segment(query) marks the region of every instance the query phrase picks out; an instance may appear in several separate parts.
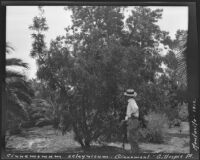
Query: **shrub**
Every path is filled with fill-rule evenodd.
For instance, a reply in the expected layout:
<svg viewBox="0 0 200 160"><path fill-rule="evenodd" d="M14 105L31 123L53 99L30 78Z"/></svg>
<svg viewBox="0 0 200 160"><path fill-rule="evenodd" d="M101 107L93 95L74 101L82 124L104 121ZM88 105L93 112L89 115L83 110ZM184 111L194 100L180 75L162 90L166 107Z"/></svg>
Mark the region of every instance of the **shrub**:
<svg viewBox="0 0 200 160"><path fill-rule="evenodd" d="M180 120L184 121L188 121L188 115L189 117L188 108L188 104L183 102L183 104L180 104L178 107L178 113Z"/></svg>
<svg viewBox="0 0 200 160"><path fill-rule="evenodd" d="M139 141L142 142L148 142L149 141L148 138L149 133L150 133L148 129L146 128L139 128Z"/></svg>
<svg viewBox="0 0 200 160"><path fill-rule="evenodd" d="M163 143L164 141L164 134L165 130L168 126L168 119L166 115L164 114L152 112L149 113L149 114L145 116L145 118L148 122L147 123L147 128L143 129L140 131L145 140L152 143Z"/></svg>
<svg viewBox="0 0 200 160"><path fill-rule="evenodd" d="M174 121L175 119L179 119L178 116L179 118L178 107L177 106L173 108L174 107L169 106L163 109L164 114L165 112L167 116L169 121Z"/></svg>
<svg viewBox="0 0 200 160"><path fill-rule="evenodd" d="M21 128L29 128L34 127L35 123L31 121L29 121L21 123Z"/></svg>
<svg viewBox="0 0 200 160"><path fill-rule="evenodd" d="M13 116L15 115L11 113L7 115L10 116L8 120L7 119L6 131L8 131L10 135L14 135L22 133L21 132L21 126L20 125L22 122L21 118L18 116Z"/></svg>
<svg viewBox="0 0 200 160"><path fill-rule="evenodd" d="M176 118L177 119L175 119L171 121L170 122L169 126L170 128L175 127L180 127L181 123L181 120Z"/></svg>

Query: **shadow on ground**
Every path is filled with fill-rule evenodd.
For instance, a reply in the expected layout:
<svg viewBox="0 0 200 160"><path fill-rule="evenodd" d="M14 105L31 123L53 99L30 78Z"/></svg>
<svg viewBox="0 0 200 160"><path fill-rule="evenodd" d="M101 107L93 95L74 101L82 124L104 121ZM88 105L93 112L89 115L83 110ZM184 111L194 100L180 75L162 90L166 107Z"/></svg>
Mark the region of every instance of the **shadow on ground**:
<svg viewBox="0 0 200 160"><path fill-rule="evenodd" d="M60 132L54 130L51 126L40 127L36 127L28 129L23 130L22 134L12 136L8 139L6 147L6 151L12 152L29 153L68 153L72 152L81 153L130 153L130 145L125 143L125 149L122 148L122 143L118 142L106 143L99 145L94 143L89 150L83 150L78 143L74 141L74 137L73 132L69 132L63 136ZM184 123L184 127L180 133L180 128L172 128L167 131L165 135L165 143L161 144L143 143L138 143L141 149L141 153L189 153L189 129L188 124Z"/></svg>

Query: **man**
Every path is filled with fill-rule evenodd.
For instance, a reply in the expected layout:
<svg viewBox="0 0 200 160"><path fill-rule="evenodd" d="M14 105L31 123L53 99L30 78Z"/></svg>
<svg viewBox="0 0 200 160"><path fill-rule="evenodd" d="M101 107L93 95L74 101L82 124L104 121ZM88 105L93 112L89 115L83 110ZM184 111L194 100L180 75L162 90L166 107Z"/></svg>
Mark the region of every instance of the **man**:
<svg viewBox="0 0 200 160"><path fill-rule="evenodd" d="M128 99L128 103L127 107L125 120L127 123L127 137L129 142L131 146L131 151L134 153L138 153L139 151L138 141L139 137L138 133L139 123L139 119L138 121L139 115L139 108L134 98L138 95L137 94L133 89L128 89L124 94L127 98Z"/></svg>

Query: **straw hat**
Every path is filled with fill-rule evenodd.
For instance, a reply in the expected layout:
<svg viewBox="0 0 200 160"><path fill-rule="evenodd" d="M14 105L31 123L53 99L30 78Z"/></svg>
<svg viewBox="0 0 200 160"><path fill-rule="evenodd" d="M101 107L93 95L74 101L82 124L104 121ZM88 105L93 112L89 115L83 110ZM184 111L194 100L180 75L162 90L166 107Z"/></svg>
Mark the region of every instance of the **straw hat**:
<svg viewBox="0 0 200 160"><path fill-rule="evenodd" d="M132 97L136 97L137 95L137 93L133 90L135 89L127 89L125 93L124 94L125 96Z"/></svg>

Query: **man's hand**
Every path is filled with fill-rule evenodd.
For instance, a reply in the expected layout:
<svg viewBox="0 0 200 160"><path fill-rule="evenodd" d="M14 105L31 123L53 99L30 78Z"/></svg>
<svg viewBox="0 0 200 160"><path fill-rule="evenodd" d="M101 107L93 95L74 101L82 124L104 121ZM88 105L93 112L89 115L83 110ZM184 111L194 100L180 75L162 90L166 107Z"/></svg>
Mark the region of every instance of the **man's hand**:
<svg viewBox="0 0 200 160"><path fill-rule="evenodd" d="M123 125L127 123L127 120L121 120L120 125Z"/></svg>

